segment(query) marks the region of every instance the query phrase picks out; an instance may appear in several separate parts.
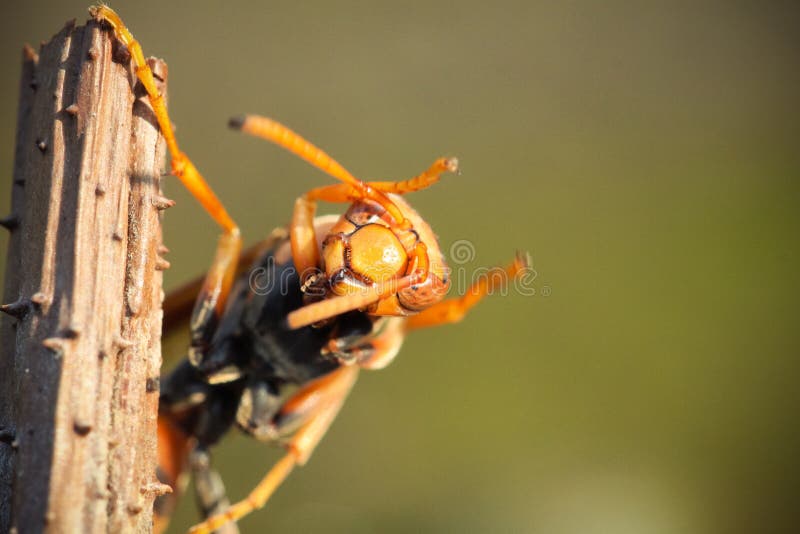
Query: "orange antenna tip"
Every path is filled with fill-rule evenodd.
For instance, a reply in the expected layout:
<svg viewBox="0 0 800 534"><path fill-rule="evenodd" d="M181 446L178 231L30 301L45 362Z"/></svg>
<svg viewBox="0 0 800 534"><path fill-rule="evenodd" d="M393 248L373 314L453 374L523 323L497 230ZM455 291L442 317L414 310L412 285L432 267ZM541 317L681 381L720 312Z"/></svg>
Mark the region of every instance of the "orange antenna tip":
<svg viewBox="0 0 800 534"><path fill-rule="evenodd" d="M511 276L516 276L520 272L530 267L532 263L531 255L527 252L517 251L515 259L513 263L506 269L507 273Z"/></svg>
<svg viewBox="0 0 800 534"><path fill-rule="evenodd" d="M448 158L443 158L443 167L445 171L460 174L459 163L458 159L455 157Z"/></svg>

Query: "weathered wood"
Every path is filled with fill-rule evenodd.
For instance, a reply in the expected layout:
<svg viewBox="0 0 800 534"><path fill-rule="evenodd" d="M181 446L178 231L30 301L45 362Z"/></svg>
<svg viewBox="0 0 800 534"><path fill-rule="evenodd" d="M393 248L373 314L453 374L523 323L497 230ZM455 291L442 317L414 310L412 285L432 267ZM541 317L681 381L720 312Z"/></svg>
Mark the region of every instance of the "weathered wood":
<svg viewBox="0 0 800 534"><path fill-rule="evenodd" d="M165 148L151 110L141 91L131 91L135 79L124 53L111 39L108 31L91 22L79 28L70 23L42 47L37 57L29 47L24 52L17 133L9 245L4 301L11 304L0 321L0 532L150 532L153 498L162 488L155 480L158 379L161 360L160 345L163 260L158 256L161 237L158 203ZM164 79L165 65L155 61L154 70Z"/></svg>

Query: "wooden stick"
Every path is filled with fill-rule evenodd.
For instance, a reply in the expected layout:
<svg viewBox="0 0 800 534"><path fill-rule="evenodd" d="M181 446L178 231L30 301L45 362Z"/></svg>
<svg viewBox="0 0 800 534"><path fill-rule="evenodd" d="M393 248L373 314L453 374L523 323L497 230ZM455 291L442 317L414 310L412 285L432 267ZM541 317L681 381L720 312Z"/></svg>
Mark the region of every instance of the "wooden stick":
<svg viewBox="0 0 800 534"><path fill-rule="evenodd" d="M0 320L0 532L150 532L154 497L167 489L156 482L156 422L159 391L162 271L169 265L157 254L161 245L160 210L171 203L159 195L165 150L151 110L138 87L123 50L110 39L109 32L92 22L78 28L71 22L36 53L27 46L23 56L11 213L6 225L11 232L4 290L5 315ZM162 82L167 70L161 61L150 62Z"/></svg>

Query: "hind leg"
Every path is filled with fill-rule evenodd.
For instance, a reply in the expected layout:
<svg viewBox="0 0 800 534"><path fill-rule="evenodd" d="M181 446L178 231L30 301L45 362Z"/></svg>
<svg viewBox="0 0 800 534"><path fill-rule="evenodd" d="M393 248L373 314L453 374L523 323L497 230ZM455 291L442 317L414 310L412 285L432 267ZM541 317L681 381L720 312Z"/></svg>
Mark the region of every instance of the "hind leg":
<svg viewBox="0 0 800 534"><path fill-rule="evenodd" d="M269 498L290 473L296 465L304 465L338 413L357 376L358 368L353 366L339 368L313 382L299 391L285 403L275 418L275 435L281 435L285 429L299 424L299 428L285 444L287 452L270 470L267 474L245 499L233 505L219 515L214 516L195 526L189 531L193 534L208 534L226 523L238 520L253 511L264 506Z"/></svg>
<svg viewBox="0 0 800 534"><path fill-rule="evenodd" d="M230 506L222 479L218 472L211 467L210 454L206 449L197 448L190 456L189 462L194 482L196 501L203 517L208 518L220 514ZM214 531L218 534L240 534L236 523L231 522L220 526Z"/></svg>

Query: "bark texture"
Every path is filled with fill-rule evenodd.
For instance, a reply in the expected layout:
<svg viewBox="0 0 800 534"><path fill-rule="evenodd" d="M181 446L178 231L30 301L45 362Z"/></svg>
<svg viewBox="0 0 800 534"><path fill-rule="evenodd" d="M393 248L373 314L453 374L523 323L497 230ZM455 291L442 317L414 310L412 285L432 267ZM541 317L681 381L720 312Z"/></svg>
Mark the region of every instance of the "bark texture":
<svg viewBox="0 0 800 534"><path fill-rule="evenodd" d="M150 532L153 498L164 489L155 479L157 406L159 391L162 272L168 264L159 257L161 238L159 210L169 204L160 195L159 181L166 151L151 110L138 85L125 55L106 30L91 21L85 27L68 24L36 53L28 47L24 50L17 131L11 214L4 222L11 232L3 301L6 314L0 321L0 532ZM158 78L165 79L166 67L162 62L150 61Z"/></svg>

